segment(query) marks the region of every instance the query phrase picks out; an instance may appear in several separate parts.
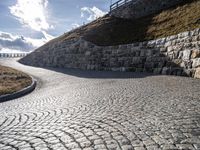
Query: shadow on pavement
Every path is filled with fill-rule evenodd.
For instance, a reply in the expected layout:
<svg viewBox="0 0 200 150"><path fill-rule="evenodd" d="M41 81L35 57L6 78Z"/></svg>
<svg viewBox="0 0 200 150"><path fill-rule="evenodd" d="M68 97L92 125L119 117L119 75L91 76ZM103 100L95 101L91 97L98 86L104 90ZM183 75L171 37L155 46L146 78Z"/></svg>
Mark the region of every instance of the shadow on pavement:
<svg viewBox="0 0 200 150"><path fill-rule="evenodd" d="M152 73L142 72L125 72L115 71L117 72L111 71L103 71L87 70L76 69L66 68L56 68L48 67L44 67L44 69L46 69L62 73L67 75L74 76L82 78L113 78L117 79L117 78L121 79L126 78L144 78L148 76L156 76L156 75Z"/></svg>

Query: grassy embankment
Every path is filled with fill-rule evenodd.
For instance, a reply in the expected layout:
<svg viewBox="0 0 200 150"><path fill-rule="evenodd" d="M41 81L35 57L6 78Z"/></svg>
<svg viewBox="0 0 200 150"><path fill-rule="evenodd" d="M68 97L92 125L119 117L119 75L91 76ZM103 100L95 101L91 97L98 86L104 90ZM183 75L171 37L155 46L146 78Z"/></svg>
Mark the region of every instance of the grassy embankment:
<svg viewBox="0 0 200 150"><path fill-rule="evenodd" d="M143 41L160 38L168 36L177 34L185 31L192 30L196 28L200 28L200 0L186 0L183 3L175 7L170 8L167 10L162 11L156 14L147 16L139 19L134 20L130 20L111 17L107 15L92 22L86 25L71 32L69 32L49 42L54 42L59 41L66 40L74 38L81 36L85 39L94 43L98 45L111 45L126 44L139 41Z"/></svg>
<svg viewBox="0 0 200 150"><path fill-rule="evenodd" d="M31 85L32 81L31 77L24 73L8 67L0 66L0 95L3 95L13 93L22 89L30 85Z"/></svg>

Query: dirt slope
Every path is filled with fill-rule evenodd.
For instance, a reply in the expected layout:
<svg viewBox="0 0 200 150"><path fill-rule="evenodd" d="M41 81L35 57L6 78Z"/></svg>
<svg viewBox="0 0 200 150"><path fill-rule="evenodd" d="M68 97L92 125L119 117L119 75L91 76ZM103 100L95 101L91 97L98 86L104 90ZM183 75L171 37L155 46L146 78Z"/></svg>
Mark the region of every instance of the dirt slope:
<svg viewBox="0 0 200 150"><path fill-rule="evenodd" d="M73 38L81 36L85 39L94 43L98 45L111 45L126 44L138 41L142 41L159 38L168 36L180 33L188 30L192 30L196 28L200 28L200 0L187 0L178 6L174 7L156 14L145 17L135 20L129 20L112 17L107 15L92 22L84 26L72 31L65 34L49 42L53 42L63 40L67 40Z"/></svg>

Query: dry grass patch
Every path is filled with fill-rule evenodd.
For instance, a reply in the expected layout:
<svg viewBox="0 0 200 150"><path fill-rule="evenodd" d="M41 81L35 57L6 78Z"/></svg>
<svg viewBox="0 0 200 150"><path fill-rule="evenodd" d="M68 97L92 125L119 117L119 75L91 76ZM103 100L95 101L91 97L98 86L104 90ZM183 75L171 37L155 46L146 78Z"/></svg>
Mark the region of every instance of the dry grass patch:
<svg viewBox="0 0 200 150"><path fill-rule="evenodd" d="M98 45L111 45L126 44L139 41L151 40L152 39L160 38L180 33L185 31L192 30L196 28L200 28L200 0L186 0L178 6L163 11L159 13L138 19L134 20L130 20L111 17L107 15L94 21L83 27L77 29L72 32L69 32L51 41L52 42L67 40L78 37L83 36L87 40L92 42Z"/></svg>
<svg viewBox="0 0 200 150"><path fill-rule="evenodd" d="M0 95L8 94L13 93L22 89L30 85L31 85L32 81L31 77L24 73L8 67L0 66Z"/></svg>

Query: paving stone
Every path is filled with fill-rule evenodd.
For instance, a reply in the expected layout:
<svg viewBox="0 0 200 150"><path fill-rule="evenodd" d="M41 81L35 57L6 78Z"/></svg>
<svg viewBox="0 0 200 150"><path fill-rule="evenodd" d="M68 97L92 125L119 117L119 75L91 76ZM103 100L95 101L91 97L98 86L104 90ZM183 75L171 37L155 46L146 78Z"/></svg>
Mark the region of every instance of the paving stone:
<svg viewBox="0 0 200 150"><path fill-rule="evenodd" d="M196 149L192 146L194 145L189 144L176 144L176 145L179 149L186 150L193 150Z"/></svg>
<svg viewBox="0 0 200 150"><path fill-rule="evenodd" d="M161 145L161 149L166 150L174 150L178 148L174 145L170 144L163 144L165 145Z"/></svg>
<svg viewBox="0 0 200 150"><path fill-rule="evenodd" d="M135 150L147 150L143 147L134 147Z"/></svg>
<svg viewBox="0 0 200 150"><path fill-rule="evenodd" d="M186 143L194 144L192 143L200 144L200 139L198 137L194 137L192 138L188 138L184 140L181 141L181 143L185 144L183 143L187 144Z"/></svg>
<svg viewBox="0 0 200 150"><path fill-rule="evenodd" d="M123 145L122 148L124 150L134 150L134 148L130 145Z"/></svg>
<svg viewBox="0 0 200 150"><path fill-rule="evenodd" d="M38 85L35 91L25 96L18 99L2 103L0 103L0 149L50 149L86 149L84 150L97 149L101 150L105 149L142 150L161 149L165 150L170 149L199 149L200 137L199 126L200 108L199 101L200 81L195 79L171 76L153 76L143 73L139 74L135 73L105 72L95 72L76 70L55 70L45 69L25 66L21 65L13 60L0 60L0 63L23 71L29 73L38 79Z"/></svg>
<svg viewBox="0 0 200 150"><path fill-rule="evenodd" d="M200 149L200 144L193 144L193 145L197 150Z"/></svg>
<svg viewBox="0 0 200 150"><path fill-rule="evenodd" d="M200 80L200 68L199 66L196 70L194 77L195 78L199 78Z"/></svg>
<svg viewBox="0 0 200 150"><path fill-rule="evenodd" d="M155 141L151 140L152 139L148 139L143 141L144 145L146 145L147 146L156 144Z"/></svg>
<svg viewBox="0 0 200 150"><path fill-rule="evenodd" d="M105 145L101 144L102 145L95 145L95 147L93 148L101 150L102 149L106 149Z"/></svg>

